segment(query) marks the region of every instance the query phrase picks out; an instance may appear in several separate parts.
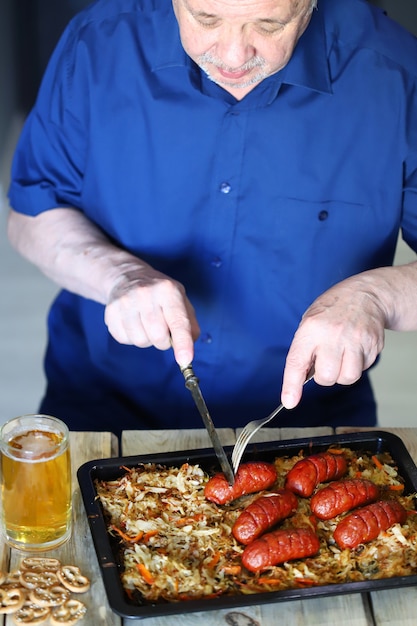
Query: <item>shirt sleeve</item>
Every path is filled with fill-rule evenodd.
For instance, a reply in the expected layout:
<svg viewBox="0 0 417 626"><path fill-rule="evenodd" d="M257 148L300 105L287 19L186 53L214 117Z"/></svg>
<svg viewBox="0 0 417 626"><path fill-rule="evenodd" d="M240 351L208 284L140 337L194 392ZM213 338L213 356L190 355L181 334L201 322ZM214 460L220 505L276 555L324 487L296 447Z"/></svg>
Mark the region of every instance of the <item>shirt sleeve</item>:
<svg viewBox="0 0 417 626"><path fill-rule="evenodd" d="M402 236L405 242L417 253L417 117L416 113L417 109L417 88L416 91L416 96L409 108L409 112L408 131L407 131L409 151L404 166L403 210L403 214L401 226L402 230Z"/></svg>
<svg viewBox="0 0 417 626"><path fill-rule="evenodd" d="M36 102L25 123L17 145L12 165L9 193L10 204L16 211L34 216L44 211L58 207L67 206L82 208L81 200L87 131L88 91L86 83L87 70L84 50L71 23L65 31L52 56L42 81Z"/></svg>

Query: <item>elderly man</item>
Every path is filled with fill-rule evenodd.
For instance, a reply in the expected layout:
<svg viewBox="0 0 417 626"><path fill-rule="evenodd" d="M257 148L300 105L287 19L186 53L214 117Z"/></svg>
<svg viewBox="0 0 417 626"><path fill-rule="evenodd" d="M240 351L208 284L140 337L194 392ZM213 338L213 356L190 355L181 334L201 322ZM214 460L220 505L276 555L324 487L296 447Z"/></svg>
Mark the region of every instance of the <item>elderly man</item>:
<svg viewBox="0 0 417 626"><path fill-rule="evenodd" d="M48 385L40 410L59 416L76 429L176 428L201 425L178 368L193 362L216 425L235 426L268 413L281 399L288 409L279 423L297 425L376 424L376 407L366 370L375 362L384 345L384 329L417 330L417 263L392 268L398 233L417 251L417 44L413 37L364 0L304 0L172 0L99 0L76 16L65 31L50 62L34 108L26 123L13 161L9 234L12 245L63 288L51 309L45 365ZM316 383L302 389L304 378L313 365Z"/></svg>

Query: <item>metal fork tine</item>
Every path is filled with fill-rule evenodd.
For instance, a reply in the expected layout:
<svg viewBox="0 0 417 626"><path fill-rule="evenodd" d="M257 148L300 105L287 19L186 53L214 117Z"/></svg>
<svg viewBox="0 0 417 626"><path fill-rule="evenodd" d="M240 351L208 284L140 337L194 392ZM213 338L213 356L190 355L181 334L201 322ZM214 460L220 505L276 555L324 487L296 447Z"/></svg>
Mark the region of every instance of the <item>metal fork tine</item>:
<svg viewBox="0 0 417 626"><path fill-rule="evenodd" d="M241 457L242 457L248 443L254 434L275 417L284 407L281 403L272 413L265 418L249 422L243 429L237 439L233 450L231 459L234 472L236 473L240 463ZM313 367L304 383L305 384L311 380L314 376L314 369Z"/></svg>
<svg viewBox="0 0 417 626"><path fill-rule="evenodd" d="M281 403L270 415L263 419L253 421L247 424L241 432L235 444L232 454L232 464L235 473L240 463L243 453L246 448L249 441L256 432L264 425L271 420L284 408Z"/></svg>

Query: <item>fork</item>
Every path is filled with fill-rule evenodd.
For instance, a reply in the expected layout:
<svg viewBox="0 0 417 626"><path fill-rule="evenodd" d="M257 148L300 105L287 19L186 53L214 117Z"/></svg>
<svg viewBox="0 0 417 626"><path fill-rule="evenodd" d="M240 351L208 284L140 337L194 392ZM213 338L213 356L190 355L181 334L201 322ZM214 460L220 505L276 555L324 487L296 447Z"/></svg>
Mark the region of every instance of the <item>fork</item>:
<svg viewBox="0 0 417 626"><path fill-rule="evenodd" d="M285 406L281 404L266 417L249 422L242 430L234 446L231 459L234 472L236 474L238 468L243 454L250 440L254 435L257 432L266 424L278 415ZM308 382L313 379L314 375L314 370L309 373L304 383L304 385Z"/></svg>

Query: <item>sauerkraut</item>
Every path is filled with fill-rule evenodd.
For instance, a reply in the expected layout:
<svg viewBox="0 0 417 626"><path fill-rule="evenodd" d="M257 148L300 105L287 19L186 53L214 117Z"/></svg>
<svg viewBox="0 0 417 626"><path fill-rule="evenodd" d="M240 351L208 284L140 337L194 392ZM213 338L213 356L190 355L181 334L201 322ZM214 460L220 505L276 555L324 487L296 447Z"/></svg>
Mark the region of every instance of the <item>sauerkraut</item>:
<svg viewBox="0 0 417 626"><path fill-rule="evenodd" d="M406 523L401 526L397 523L368 544L361 544L354 550L339 550L333 539L333 531L344 514L322 522L311 514L309 499L298 498L299 504L296 513L279 524L280 528L308 526L314 528L320 538L320 551L317 556L273 566L257 574L250 573L240 564L244 546L240 545L232 535L233 524L243 509L265 492L242 497L227 506L219 506L204 499L204 488L210 476L197 464L184 464L180 467L167 467L150 463L126 469L121 477L113 481L96 481L96 489L105 513L109 533L118 539L122 564L121 582L128 596L154 602L159 600L172 602L225 595L248 594L318 585L338 584L373 579L411 575L417 573L417 519L414 493L405 495L403 481L389 453L375 455L346 448L332 449L333 453L344 454L348 462L348 477L361 477L374 481L381 489L381 498L397 498L409 512ZM308 451L300 451L298 455L275 458L278 477L277 483L269 491L284 486L285 475L297 461L308 456Z"/></svg>

